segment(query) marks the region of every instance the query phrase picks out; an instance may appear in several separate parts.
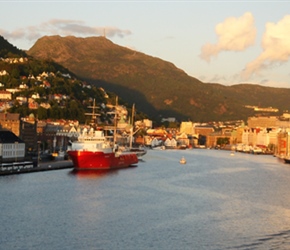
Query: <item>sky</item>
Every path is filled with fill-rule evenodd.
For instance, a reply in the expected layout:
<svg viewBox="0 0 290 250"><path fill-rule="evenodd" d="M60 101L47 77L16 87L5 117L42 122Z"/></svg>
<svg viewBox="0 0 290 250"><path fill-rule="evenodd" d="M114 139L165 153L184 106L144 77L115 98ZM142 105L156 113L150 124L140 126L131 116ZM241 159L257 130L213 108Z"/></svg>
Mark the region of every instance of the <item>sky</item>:
<svg viewBox="0 0 290 250"><path fill-rule="evenodd" d="M233 0L229 1L210 0L179 0L175 1L149 0L106 1L88 0L81 1L67 0L29 0L0 0L1 11L0 20L0 34L9 42L20 49L28 51L40 37L54 35L83 37L104 36L116 44L170 62L190 75L206 83L217 83L228 86L243 83L256 84L269 87L290 88L290 0L275 0L271 1L253 0Z"/></svg>

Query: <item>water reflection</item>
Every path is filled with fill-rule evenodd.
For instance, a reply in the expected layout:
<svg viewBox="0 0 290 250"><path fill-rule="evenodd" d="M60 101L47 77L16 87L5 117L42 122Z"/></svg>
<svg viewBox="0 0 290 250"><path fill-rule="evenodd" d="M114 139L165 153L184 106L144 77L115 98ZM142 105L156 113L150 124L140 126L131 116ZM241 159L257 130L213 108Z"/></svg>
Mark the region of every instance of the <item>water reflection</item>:
<svg viewBox="0 0 290 250"><path fill-rule="evenodd" d="M91 170L79 171L73 170L69 172L69 175L73 175L74 176L78 178L76 179L94 179L106 177L114 175L118 175L117 174L119 170Z"/></svg>

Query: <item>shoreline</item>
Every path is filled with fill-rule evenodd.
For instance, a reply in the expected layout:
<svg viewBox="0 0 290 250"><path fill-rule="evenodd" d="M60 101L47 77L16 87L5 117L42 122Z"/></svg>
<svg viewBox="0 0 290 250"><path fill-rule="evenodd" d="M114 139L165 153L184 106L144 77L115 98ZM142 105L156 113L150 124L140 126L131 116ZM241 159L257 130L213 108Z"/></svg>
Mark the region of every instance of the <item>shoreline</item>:
<svg viewBox="0 0 290 250"><path fill-rule="evenodd" d="M2 167L0 171L0 176L6 175L21 174L37 172L46 171L58 170L65 169L73 168L73 164L71 160L61 160L57 161L52 161L42 162L37 165L29 168L18 167L12 167L5 169Z"/></svg>

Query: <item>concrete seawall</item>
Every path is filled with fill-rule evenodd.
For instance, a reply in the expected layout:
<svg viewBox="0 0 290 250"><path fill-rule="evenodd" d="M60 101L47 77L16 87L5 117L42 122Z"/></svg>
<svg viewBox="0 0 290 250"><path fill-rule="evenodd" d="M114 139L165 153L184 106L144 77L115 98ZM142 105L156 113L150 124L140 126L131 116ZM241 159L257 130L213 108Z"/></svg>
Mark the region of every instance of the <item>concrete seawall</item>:
<svg viewBox="0 0 290 250"><path fill-rule="evenodd" d="M73 164L72 161L68 160L59 160L61 161L56 161L40 162L37 166L25 168L23 167L9 167L11 168L5 167L6 168L1 167L0 170L0 175L5 175L20 174L37 172L44 171L48 171L73 168Z"/></svg>

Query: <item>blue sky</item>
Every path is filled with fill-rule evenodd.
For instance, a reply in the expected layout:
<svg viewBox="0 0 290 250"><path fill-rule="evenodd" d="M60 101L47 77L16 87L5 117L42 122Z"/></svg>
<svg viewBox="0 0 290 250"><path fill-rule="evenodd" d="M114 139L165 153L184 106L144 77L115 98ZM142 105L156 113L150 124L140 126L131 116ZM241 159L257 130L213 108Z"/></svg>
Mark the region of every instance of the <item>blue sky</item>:
<svg viewBox="0 0 290 250"><path fill-rule="evenodd" d="M199 79L204 82L217 83L225 85L233 85L241 83L251 83L265 86L290 88L290 1L265 1L259 0L253 1L220 1L216 0L208 1L148 1L144 0L126 1L56 1L50 1L0 0L1 7L0 24L0 34L11 43L21 49L27 50L42 36L51 35L87 37L104 35L114 43L170 62L190 75Z"/></svg>

